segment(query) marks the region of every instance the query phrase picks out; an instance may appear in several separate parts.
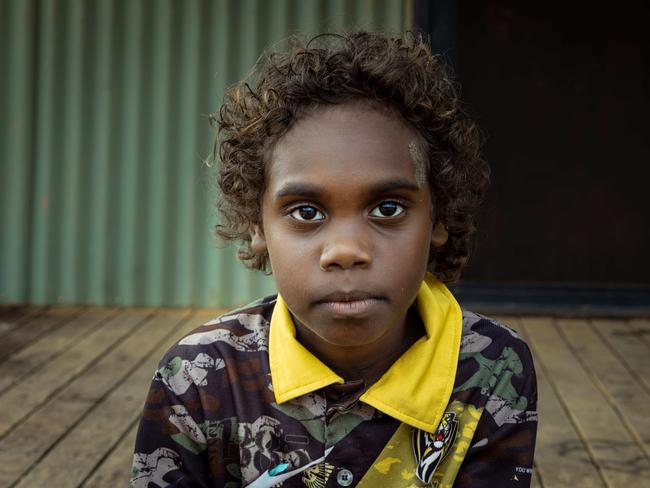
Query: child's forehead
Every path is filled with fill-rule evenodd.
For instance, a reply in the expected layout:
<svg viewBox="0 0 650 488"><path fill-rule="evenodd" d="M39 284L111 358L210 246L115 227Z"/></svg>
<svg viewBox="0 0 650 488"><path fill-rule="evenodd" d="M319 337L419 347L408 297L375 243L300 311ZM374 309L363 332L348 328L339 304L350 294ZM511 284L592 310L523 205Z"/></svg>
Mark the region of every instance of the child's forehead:
<svg viewBox="0 0 650 488"><path fill-rule="evenodd" d="M398 120L366 107L334 107L315 113L299 122L278 143L266 168L266 189L279 197L292 194L310 195L323 194L345 198L348 193L357 195L379 193L401 188L416 191L422 186L413 155L414 132Z"/></svg>
<svg viewBox="0 0 650 488"><path fill-rule="evenodd" d="M367 177L374 176L379 172L385 174L387 179L413 179L420 187L426 179L419 134L407 124L395 110L387 106L362 100L344 104L314 108L300 117L286 134L278 140L268 155L266 167L266 179L283 178L298 174L315 178L326 176L343 180L361 172Z"/></svg>

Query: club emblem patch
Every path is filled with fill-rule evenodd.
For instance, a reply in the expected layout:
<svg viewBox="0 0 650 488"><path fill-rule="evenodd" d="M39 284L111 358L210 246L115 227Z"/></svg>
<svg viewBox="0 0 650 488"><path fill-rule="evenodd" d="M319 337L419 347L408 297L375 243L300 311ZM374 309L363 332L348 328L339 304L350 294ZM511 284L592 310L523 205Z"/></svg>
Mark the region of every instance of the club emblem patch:
<svg viewBox="0 0 650 488"><path fill-rule="evenodd" d="M326 485L329 478L333 471L334 467L332 464L322 462L305 470L301 480L307 488L324 488Z"/></svg>
<svg viewBox="0 0 650 488"><path fill-rule="evenodd" d="M446 412L443 417L434 435L418 429L414 429L412 440L413 448L416 464L416 476L423 482L427 484L431 482L434 473L437 468L450 451L457 433L458 427L458 422L455 412Z"/></svg>

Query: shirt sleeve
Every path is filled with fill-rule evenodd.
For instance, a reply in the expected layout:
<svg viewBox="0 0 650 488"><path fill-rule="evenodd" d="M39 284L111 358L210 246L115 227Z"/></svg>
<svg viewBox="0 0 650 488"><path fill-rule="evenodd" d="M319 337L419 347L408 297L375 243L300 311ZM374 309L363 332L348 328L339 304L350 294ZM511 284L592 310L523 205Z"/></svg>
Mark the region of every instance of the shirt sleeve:
<svg viewBox="0 0 650 488"><path fill-rule="evenodd" d="M460 469L454 486L478 488L498 487L528 487L531 482L537 426L537 388L535 371L530 352L526 344L522 340L514 347L505 347L493 377L492 388L466 457Z"/></svg>
<svg viewBox="0 0 650 488"><path fill-rule="evenodd" d="M193 362L170 353L161 362L152 380L143 411L136 440L131 479L128 488L181 487L206 487L214 486L210 479L206 437L202 428L204 424L203 411L197 386L192 375L196 367Z"/></svg>

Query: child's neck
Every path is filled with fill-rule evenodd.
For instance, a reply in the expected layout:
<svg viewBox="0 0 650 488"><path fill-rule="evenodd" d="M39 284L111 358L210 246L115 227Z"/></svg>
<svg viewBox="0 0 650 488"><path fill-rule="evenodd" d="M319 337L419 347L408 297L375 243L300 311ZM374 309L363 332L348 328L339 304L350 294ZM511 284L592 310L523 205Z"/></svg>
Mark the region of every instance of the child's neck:
<svg viewBox="0 0 650 488"><path fill-rule="evenodd" d="M425 333L421 320L415 308L411 307L407 313L406 317L386 334L373 343L361 346L337 346L326 343L295 320L296 326L296 333L298 341L325 364L347 381L363 379L365 384L369 386L380 378L405 351Z"/></svg>

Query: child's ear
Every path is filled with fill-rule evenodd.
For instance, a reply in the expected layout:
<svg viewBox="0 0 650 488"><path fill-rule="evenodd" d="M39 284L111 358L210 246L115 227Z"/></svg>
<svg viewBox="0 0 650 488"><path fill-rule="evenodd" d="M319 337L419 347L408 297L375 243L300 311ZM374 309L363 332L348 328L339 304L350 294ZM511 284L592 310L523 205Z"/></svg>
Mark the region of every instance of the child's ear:
<svg viewBox="0 0 650 488"><path fill-rule="evenodd" d="M438 248L443 246L447 242L449 235L447 229L443 223L439 222L434 225L432 234L431 241L434 247Z"/></svg>
<svg viewBox="0 0 650 488"><path fill-rule="evenodd" d="M267 252L267 246L262 227L258 224L253 224L250 229L251 243L251 249L258 254L262 254Z"/></svg>

